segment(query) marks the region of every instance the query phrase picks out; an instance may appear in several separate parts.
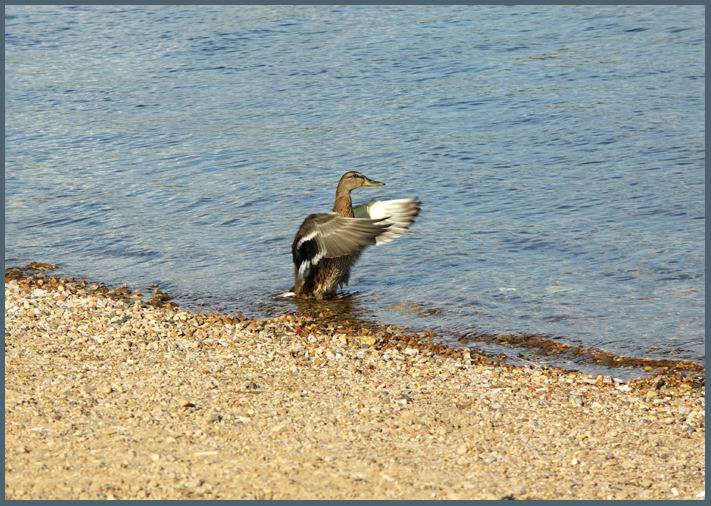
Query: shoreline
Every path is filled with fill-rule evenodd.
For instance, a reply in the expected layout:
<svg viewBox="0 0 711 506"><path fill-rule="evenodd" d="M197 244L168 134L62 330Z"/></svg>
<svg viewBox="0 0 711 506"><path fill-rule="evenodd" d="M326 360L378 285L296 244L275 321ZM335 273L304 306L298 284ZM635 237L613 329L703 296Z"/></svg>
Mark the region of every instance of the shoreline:
<svg viewBox="0 0 711 506"><path fill-rule="evenodd" d="M5 296L6 310L6 495L7 499L70 498L338 498L447 498L451 499L550 498L703 498L704 485L705 374L701 371L659 371L647 377L626 381L549 367L514 366L496 358L433 343L431 334L407 334L392 326L363 327L324 322L309 316L288 314L265 320L181 310L160 290L147 302L137 292L43 274L48 268L6 270Z"/></svg>
<svg viewBox="0 0 711 506"><path fill-rule="evenodd" d="M313 301L303 301L309 309L289 312L272 318L249 318L239 311L229 314L218 311L201 311L197 309L185 308L192 313L210 315L218 314L234 320L267 321L287 314L299 318L309 318L317 322L332 317L340 323L344 323L379 334L381 340L396 341L403 338L408 342L427 347L438 353L447 353L451 350L464 350L467 344L487 343L510 347L520 347L531 352L534 358L530 361L513 356L510 352L493 353L477 348L467 348L471 354L495 364L524 367L527 361L534 366L593 375L611 376L612 374L587 372L576 369L542 363L536 364L534 359L539 356L555 356L580 360L579 365L598 365L610 370L639 371L640 376L630 380L652 376L673 374L698 378L705 377L705 366L703 362L691 360L640 357L619 355L597 348L566 344L545 335L537 334L523 335L494 334L475 332L458 333L455 341L439 340L436 332L416 330L395 325L344 317L338 313L328 314L329 307L315 306ZM5 280L17 280L27 284L50 288L60 280L80 287L90 292L121 300L139 301L155 307L183 308L175 303L172 295L155 286L149 299L141 291L131 289L126 285L112 287L101 282L51 273L58 268L55 264L40 262L31 262L24 266L5 268Z"/></svg>

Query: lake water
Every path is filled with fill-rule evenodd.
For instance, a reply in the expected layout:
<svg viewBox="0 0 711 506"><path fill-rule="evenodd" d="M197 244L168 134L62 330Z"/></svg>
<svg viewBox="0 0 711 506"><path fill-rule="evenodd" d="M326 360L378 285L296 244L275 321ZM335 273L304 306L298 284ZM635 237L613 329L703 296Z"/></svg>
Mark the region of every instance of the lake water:
<svg viewBox="0 0 711 506"><path fill-rule="evenodd" d="M268 7L6 6L5 263L57 262L63 273L143 289L156 282L182 306L243 312L255 318L298 309L294 302L274 298L292 285L291 238L308 213L330 210L338 177L355 168L387 185L355 191L354 201L419 195L424 208L410 235L365 253L350 278L351 312L364 319L436 331L452 341L463 332L547 336L561 343L593 347L628 356L704 360L704 11L702 6L616 7ZM474 342L480 348L520 355L530 360L569 366L571 357L540 356L532 349Z"/></svg>

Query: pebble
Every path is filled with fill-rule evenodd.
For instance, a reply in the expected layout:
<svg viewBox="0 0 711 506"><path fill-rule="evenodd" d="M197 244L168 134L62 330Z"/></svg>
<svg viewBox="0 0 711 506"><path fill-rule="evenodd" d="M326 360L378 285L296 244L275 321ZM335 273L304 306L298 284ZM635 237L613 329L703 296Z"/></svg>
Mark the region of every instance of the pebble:
<svg viewBox="0 0 711 506"><path fill-rule="evenodd" d="M287 424L285 423L281 423L272 427L270 430L271 433L278 433L282 431L286 428Z"/></svg>
<svg viewBox="0 0 711 506"><path fill-rule="evenodd" d="M243 388L247 391L256 392L260 390L261 390L261 388L258 384L253 381L248 381L248 382L244 384Z"/></svg>
<svg viewBox="0 0 711 506"><path fill-rule="evenodd" d="M182 483L182 487L186 488L191 489L197 488L203 485L204 481L200 479L192 479Z"/></svg>
<svg viewBox="0 0 711 506"><path fill-rule="evenodd" d="M579 398L575 397L572 397L569 402L574 407L581 408L584 404L583 400Z"/></svg>

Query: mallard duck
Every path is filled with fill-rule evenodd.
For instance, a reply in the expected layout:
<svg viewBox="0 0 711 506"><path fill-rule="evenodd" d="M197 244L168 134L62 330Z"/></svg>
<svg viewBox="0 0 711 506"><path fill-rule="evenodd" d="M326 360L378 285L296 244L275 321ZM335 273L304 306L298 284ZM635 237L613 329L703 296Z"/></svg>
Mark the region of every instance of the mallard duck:
<svg viewBox="0 0 711 506"><path fill-rule="evenodd" d="M357 171L348 171L340 178L336 191L336 196L332 212L309 215L297 231L292 246L292 255L294 266L294 287L286 295L304 298L325 299L334 297L338 288L348 284L351 269L367 246L385 244L404 234L420 212L420 201L416 198L407 198L392 200L372 200L365 204L353 207L351 193L355 188L381 186L385 183L372 180Z"/></svg>

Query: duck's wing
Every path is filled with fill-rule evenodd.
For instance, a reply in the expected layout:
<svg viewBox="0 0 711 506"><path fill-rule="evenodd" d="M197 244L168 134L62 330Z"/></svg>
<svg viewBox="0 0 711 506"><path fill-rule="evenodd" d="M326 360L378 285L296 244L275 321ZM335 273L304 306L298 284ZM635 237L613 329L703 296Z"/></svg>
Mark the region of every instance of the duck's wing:
<svg viewBox="0 0 711 506"><path fill-rule="evenodd" d="M334 258L350 255L358 252L370 245L376 244L377 237L386 232L390 226L381 219L365 219L344 217L333 213L311 215L307 217L296 234L292 247L292 255L296 271L302 279L306 277L306 271L317 264L322 258Z"/></svg>
<svg viewBox="0 0 711 506"><path fill-rule="evenodd" d="M389 242L404 234L421 211L421 203L417 197L382 201L372 200L366 204L353 207L355 218L381 220L391 226L388 229L376 238L376 244L379 245Z"/></svg>

